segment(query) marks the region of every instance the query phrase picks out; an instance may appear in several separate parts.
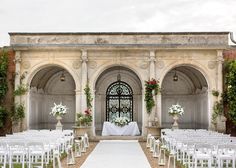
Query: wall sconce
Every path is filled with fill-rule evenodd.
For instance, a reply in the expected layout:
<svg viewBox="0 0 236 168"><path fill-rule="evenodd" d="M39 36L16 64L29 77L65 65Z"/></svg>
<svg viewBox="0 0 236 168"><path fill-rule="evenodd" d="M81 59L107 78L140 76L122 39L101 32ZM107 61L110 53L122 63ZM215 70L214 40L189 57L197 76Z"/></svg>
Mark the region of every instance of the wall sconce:
<svg viewBox="0 0 236 168"><path fill-rule="evenodd" d="M174 82L178 81L178 76L176 72L176 71L175 69L175 73L173 77L173 81L176 81Z"/></svg>
<svg viewBox="0 0 236 168"><path fill-rule="evenodd" d="M65 78L64 71L62 71L62 73L60 77L60 81L63 81L61 82L65 81Z"/></svg>

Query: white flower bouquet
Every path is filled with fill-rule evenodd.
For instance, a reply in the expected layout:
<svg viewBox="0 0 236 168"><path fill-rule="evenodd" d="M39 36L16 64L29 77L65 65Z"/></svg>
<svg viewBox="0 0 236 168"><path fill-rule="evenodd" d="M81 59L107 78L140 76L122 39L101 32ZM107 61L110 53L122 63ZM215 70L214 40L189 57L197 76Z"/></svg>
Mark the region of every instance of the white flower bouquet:
<svg viewBox="0 0 236 168"><path fill-rule="evenodd" d="M116 118L111 122L118 126L122 127L129 124L130 121L129 120L127 117L118 117Z"/></svg>
<svg viewBox="0 0 236 168"><path fill-rule="evenodd" d="M184 109L178 104L174 105L172 105L169 109L168 111L169 115L173 115L171 116L176 115L180 115L180 116L184 114Z"/></svg>
<svg viewBox="0 0 236 168"><path fill-rule="evenodd" d="M54 104L54 107L51 108L52 110L49 114L53 116L61 116L66 114L67 113L67 109L66 106L62 105L62 103L58 104L58 106L55 102Z"/></svg>

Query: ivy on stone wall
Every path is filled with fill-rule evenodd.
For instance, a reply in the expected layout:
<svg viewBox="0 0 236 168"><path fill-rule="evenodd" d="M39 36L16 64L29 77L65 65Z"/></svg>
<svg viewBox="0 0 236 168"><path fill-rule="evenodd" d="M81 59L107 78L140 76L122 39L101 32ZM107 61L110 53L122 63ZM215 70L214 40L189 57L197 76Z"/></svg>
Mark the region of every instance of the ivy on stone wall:
<svg viewBox="0 0 236 168"><path fill-rule="evenodd" d="M226 90L225 101L228 107L228 116L231 121L236 125L236 92L236 60L235 60L227 63L225 67L226 73L226 86L227 86Z"/></svg>
<svg viewBox="0 0 236 168"><path fill-rule="evenodd" d="M6 94L8 90L7 79L7 75L8 63L8 59L7 52L3 51L1 55L0 56L0 100L2 101Z"/></svg>
<svg viewBox="0 0 236 168"><path fill-rule="evenodd" d="M8 114L3 102L4 99L8 90L7 79L8 62L8 53L6 51L2 51L0 55L0 128L4 126L7 116L7 114Z"/></svg>

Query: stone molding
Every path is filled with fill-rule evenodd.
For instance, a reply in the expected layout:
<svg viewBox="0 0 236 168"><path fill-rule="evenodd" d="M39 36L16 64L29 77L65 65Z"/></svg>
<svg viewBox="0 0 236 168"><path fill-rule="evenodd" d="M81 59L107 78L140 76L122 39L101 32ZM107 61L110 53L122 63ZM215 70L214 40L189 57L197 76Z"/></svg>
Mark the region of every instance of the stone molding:
<svg viewBox="0 0 236 168"><path fill-rule="evenodd" d="M131 34L125 33L115 33L111 34L107 33L100 34L92 33L85 34L81 33L74 34L70 33L34 33L10 33L10 44L13 46L21 45L24 44L24 46L41 45L58 45L63 44L67 45L71 44L74 45L78 44L79 45L83 44L88 45L105 45L109 44L127 45L144 44L155 45L173 45L196 46L206 46L204 45L211 46L228 46L228 32L222 33L213 32L211 33L202 33L174 33L170 34L166 33L129 33Z"/></svg>

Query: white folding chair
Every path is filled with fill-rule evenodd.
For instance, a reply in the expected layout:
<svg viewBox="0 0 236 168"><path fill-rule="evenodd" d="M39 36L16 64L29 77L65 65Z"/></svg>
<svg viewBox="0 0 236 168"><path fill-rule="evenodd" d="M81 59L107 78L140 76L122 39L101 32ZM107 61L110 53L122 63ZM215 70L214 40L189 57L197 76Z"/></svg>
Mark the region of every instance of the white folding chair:
<svg viewBox="0 0 236 168"><path fill-rule="evenodd" d="M234 168L235 168L235 158L236 160L235 156L236 152L235 149L236 151L236 146L234 145L224 144L226 145L218 145L217 150L216 158L217 160L218 168L220 168L224 167L224 163L225 161L225 166L229 167L229 164L231 164L231 167Z"/></svg>
<svg viewBox="0 0 236 168"><path fill-rule="evenodd" d="M22 165L23 168L25 164L25 161L27 153L26 149L25 144L24 142L13 142L13 141L8 143L9 149L9 168L12 168L13 164L16 163L21 163Z"/></svg>
<svg viewBox="0 0 236 168"><path fill-rule="evenodd" d="M29 142L27 143L28 153L28 167L31 168L32 165L39 165L43 168L45 157L45 153L46 153L44 149L44 144L41 142Z"/></svg>
<svg viewBox="0 0 236 168"><path fill-rule="evenodd" d="M8 155L8 150L7 143L3 142L0 142L0 164L4 165L2 167L2 168L6 168L7 159Z"/></svg>
<svg viewBox="0 0 236 168"><path fill-rule="evenodd" d="M209 168L211 168L212 160L213 160L212 153L213 148L211 144L196 144L195 146L194 155L193 153L194 168L197 168L200 163L200 167L202 168L206 165Z"/></svg>

